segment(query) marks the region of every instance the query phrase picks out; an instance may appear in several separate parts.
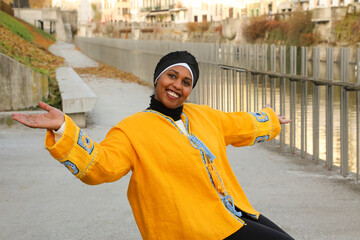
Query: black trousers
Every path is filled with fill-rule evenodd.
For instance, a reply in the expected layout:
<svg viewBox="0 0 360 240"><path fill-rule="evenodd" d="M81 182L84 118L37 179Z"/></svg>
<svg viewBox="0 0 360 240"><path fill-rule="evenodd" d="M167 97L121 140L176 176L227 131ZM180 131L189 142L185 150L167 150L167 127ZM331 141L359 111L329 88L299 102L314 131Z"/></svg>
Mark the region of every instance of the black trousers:
<svg viewBox="0 0 360 240"><path fill-rule="evenodd" d="M263 240L295 240L274 223L270 220L261 214L258 220L252 219L244 214L241 218L246 224L241 228L237 231L228 237L223 240L258 240L256 239Z"/></svg>

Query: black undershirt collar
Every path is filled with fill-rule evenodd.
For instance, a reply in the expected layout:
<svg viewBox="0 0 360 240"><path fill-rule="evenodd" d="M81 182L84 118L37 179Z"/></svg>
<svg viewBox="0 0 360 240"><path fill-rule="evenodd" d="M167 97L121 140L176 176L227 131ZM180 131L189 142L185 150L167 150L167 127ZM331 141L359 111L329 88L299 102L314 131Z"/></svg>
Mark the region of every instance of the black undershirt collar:
<svg viewBox="0 0 360 240"><path fill-rule="evenodd" d="M149 109L157 111L165 115L170 117L175 121L177 121L181 119L182 109L183 111L183 106L177 107L179 108L171 109L167 108L164 104L157 100L156 100L154 95L152 95L151 97L150 106L146 109Z"/></svg>

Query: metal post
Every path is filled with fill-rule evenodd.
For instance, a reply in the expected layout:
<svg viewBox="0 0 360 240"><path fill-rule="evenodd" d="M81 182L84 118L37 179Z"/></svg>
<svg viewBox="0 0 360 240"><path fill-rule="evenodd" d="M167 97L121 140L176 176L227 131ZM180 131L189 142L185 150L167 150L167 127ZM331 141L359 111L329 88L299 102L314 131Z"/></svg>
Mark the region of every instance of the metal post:
<svg viewBox="0 0 360 240"><path fill-rule="evenodd" d="M290 148L292 153L295 153L296 143L296 86L297 82L290 79L290 118L292 122L290 126ZM290 74L295 75L296 75L297 68L296 63L297 65L297 47L292 46L291 48L290 46Z"/></svg>
<svg viewBox="0 0 360 240"><path fill-rule="evenodd" d="M248 72L246 74L246 85L247 95L246 93L247 99L247 107L246 111L249 112L251 111L251 74L252 73ZM251 67L251 50L250 45L246 45L246 67L249 68Z"/></svg>
<svg viewBox="0 0 360 240"><path fill-rule="evenodd" d="M329 170L331 170L333 165L333 109L334 93L334 89L333 85L329 84L326 88L327 93L326 96L326 165ZM333 69L334 62L333 53L333 48L327 48L326 51L326 78L330 83L332 82L334 78Z"/></svg>
<svg viewBox="0 0 360 240"><path fill-rule="evenodd" d="M207 50L209 54L208 58L207 59L207 70L208 74L207 81L208 85L207 94L207 105L212 107L212 74L212 59L213 55L212 52L212 48L213 44L209 43L207 46L208 49Z"/></svg>
<svg viewBox="0 0 360 240"><path fill-rule="evenodd" d="M227 102L228 100L227 107L228 105L227 111L230 112L234 110L232 110L233 108L233 85L234 87L233 80L233 71L235 70L228 70L227 79L228 90L227 93ZM233 65L232 63L233 55L232 48L233 50L233 48L229 43L228 48L228 65Z"/></svg>
<svg viewBox="0 0 360 240"><path fill-rule="evenodd" d="M243 100L244 96L243 84L242 77L242 72L238 72L238 91L237 95L239 98L239 110L242 111L244 110ZM243 66L244 47L243 45L239 45L239 66Z"/></svg>
<svg viewBox="0 0 360 240"><path fill-rule="evenodd" d="M348 175L349 168L348 157L348 93L344 87L341 87L340 90L340 131L341 153L341 168L340 168L342 176L345 177ZM349 49L345 48L341 48L341 75L340 77L342 82L348 82L348 73L349 53Z"/></svg>
<svg viewBox="0 0 360 240"><path fill-rule="evenodd" d="M275 92L276 86L276 79L272 77L270 79L270 91L271 105L274 110L275 112L276 110L276 96ZM275 45L271 45L270 48L270 71L275 72L276 72L276 47Z"/></svg>
<svg viewBox="0 0 360 240"><path fill-rule="evenodd" d="M256 111L258 110L259 100L259 90L258 92L259 86L259 76L258 74L253 77L255 77L254 84L254 104L253 108L255 112ZM254 61L253 64L254 64L253 67L254 69L259 70L259 47L258 45L254 45L253 54Z"/></svg>
<svg viewBox="0 0 360 240"><path fill-rule="evenodd" d="M357 180L359 180L359 176L360 168L359 164L360 160L360 91L357 91L356 94L356 124L357 140L356 147L357 151L356 168L356 172ZM357 66L356 72L357 80L357 84L360 84L360 48L358 48L357 51L357 55L356 68Z"/></svg>
<svg viewBox="0 0 360 240"><path fill-rule="evenodd" d="M305 158L307 151L307 93L308 85L306 81L301 84L301 157ZM308 48L306 47L302 47L301 50L301 75L303 76L307 76L308 74L308 65L307 67L308 59Z"/></svg>
<svg viewBox="0 0 360 240"><path fill-rule="evenodd" d="M280 115L285 116L285 84L285 78L280 78ZM280 73L286 73L286 46L280 46ZM280 146L283 147L284 147L285 143L285 136L284 125L282 125L282 130L280 133Z"/></svg>
<svg viewBox="0 0 360 240"><path fill-rule="evenodd" d="M315 84L313 84L313 159L317 164L319 160L319 123L320 114L319 116L320 108L320 100L319 96L320 94L319 90L319 86ZM315 47L314 49L313 47L313 77L315 78L319 78L320 76L320 54L319 47Z"/></svg>
<svg viewBox="0 0 360 240"><path fill-rule="evenodd" d="M238 111L238 104L237 99L238 97L236 93L237 93L238 86L237 83L237 77L238 75L236 71L234 69L232 72L232 107L232 111ZM237 65L237 45L233 45L232 58L232 64L235 68Z"/></svg>
<svg viewBox="0 0 360 240"><path fill-rule="evenodd" d="M225 92L226 97L224 98L226 102L226 106L225 110L226 112L230 112L231 106L231 80L231 71L233 70L226 70L226 77L225 81L226 85Z"/></svg>
<svg viewBox="0 0 360 240"><path fill-rule="evenodd" d="M264 108L267 103L267 77L268 76L264 75L262 77L262 104ZM261 59L262 65L262 69L263 71L267 71L267 54L268 46L265 44L263 44L262 47L261 52L262 50L262 61Z"/></svg>
<svg viewBox="0 0 360 240"><path fill-rule="evenodd" d="M220 97L221 89L220 70L218 66L218 65L220 62L219 57L220 53L219 52L221 48L220 47L218 43L216 43L215 48L215 57L216 69L215 90L216 105L216 109L220 110L221 108L220 102L221 96Z"/></svg>
<svg viewBox="0 0 360 240"><path fill-rule="evenodd" d="M227 80L225 75L225 71L227 71L223 69L219 70L221 71L221 109L222 111L226 111L226 107L227 97L226 93L227 91L226 86L227 88ZM222 64L226 64L226 49L225 44L221 44L221 51L222 61L221 59Z"/></svg>

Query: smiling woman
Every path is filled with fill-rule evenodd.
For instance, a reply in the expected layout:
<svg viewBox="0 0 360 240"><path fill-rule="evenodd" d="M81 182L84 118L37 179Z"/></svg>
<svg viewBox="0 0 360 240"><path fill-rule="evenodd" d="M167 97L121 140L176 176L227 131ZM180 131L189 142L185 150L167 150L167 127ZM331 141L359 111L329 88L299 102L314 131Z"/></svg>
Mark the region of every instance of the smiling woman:
<svg viewBox="0 0 360 240"><path fill-rule="evenodd" d="M49 112L45 114L35 115L13 114L14 119L30 127L48 128L45 144L51 155L69 169L71 173L85 183L92 185L116 181L132 170L131 178L128 189L128 198L137 224L144 239L267 239L288 240L292 238L279 227L253 208L246 197L232 170L226 155L226 146L230 144L237 147L252 145L262 141L271 140L279 134L281 123L291 122L279 116L270 108L264 108L258 113L233 112L229 113L215 110L207 106L201 106L185 102L199 78L199 70L196 58L186 51L170 53L162 58L155 68L154 77L155 94L151 98L150 106L145 110L123 119L109 131L105 139L98 145L65 114L41 102L39 106Z"/></svg>
<svg viewBox="0 0 360 240"><path fill-rule="evenodd" d="M155 85L156 85L155 90L155 99L163 103L166 107L170 109L174 109L179 107L183 105L183 104L187 99L190 94L192 87L192 81L191 77L190 72L187 68L182 66L177 65L167 70L156 80Z"/></svg>

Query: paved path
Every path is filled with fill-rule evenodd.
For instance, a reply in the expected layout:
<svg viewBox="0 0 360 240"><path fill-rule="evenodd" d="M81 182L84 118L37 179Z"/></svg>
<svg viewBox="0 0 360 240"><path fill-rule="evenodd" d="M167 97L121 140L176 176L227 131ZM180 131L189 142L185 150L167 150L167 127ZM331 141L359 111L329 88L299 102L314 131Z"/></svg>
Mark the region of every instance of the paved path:
<svg viewBox="0 0 360 240"><path fill-rule="evenodd" d="M127 186L130 174L116 182L94 186L85 185L74 177L60 164L53 160L43 146L45 130L29 129L17 125L0 131L0 240L21 239L35 240L94 239L141 239L126 197ZM345 239L360 239L360 194L359 185L352 180L343 180L337 173L325 171L322 166L315 166L309 161L279 153L278 146L269 144L243 148L228 147L228 155L234 171L253 206L282 227L297 239ZM95 141L102 141L110 127L126 116L141 110L147 107L152 90L146 87L111 79L98 79L87 75L85 80L97 95L99 99L94 109L88 116L89 124L85 130ZM76 62L73 46L64 44L56 44L56 49L66 57L65 51L70 53L72 61ZM67 50L62 52L61 47Z"/></svg>

